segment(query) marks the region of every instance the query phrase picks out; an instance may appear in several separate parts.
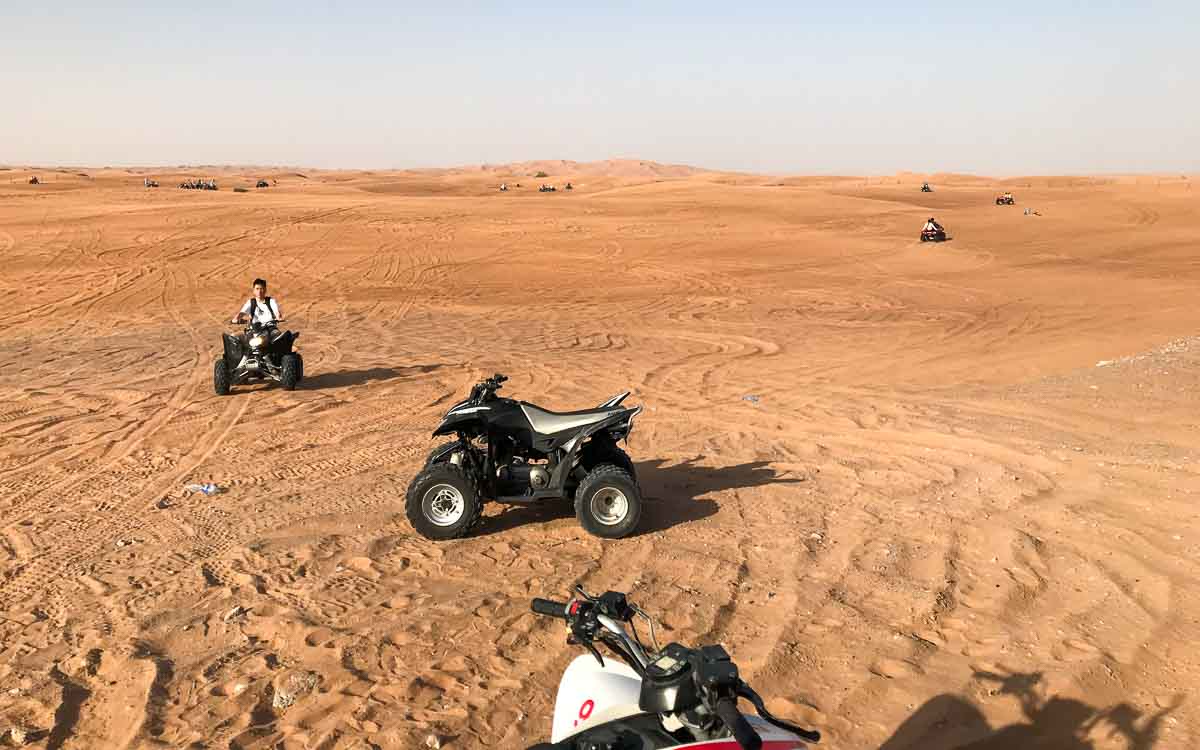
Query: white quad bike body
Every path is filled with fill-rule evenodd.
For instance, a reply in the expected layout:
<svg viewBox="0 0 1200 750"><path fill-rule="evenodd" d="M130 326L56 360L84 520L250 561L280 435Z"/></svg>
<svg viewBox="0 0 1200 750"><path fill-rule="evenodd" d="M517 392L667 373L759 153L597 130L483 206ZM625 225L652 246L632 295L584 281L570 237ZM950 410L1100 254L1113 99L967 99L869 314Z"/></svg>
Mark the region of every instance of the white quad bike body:
<svg viewBox="0 0 1200 750"><path fill-rule="evenodd" d="M550 742L557 743L578 733L601 724L644 713L638 706L642 680L633 669L616 659L607 658L602 667L592 655L582 655L575 658L566 669L561 679L556 697ZM810 747L799 737L750 714L743 714L762 738L764 750L803 750ZM721 739L681 744L674 747L710 750L739 750L739 745L731 736Z"/></svg>

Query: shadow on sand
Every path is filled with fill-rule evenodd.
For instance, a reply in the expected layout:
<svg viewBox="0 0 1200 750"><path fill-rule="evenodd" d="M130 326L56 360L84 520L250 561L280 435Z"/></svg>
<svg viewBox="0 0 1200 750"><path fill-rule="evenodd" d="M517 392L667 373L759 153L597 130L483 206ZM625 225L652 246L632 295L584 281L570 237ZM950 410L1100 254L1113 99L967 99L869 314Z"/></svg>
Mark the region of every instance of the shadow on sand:
<svg viewBox="0 0 1200 750"><path fill-rule="evenodd" d="M1182 703L1184 696L1177 696L1172 705L1144 718L1142 710L1125 702L1102 709L1073 699L1044 695L1039 686L1043 673L1015 673L1004 675L987 672L975 672L976 679L998 684L994 694L1014 696L1020 703L1025 720L999 729L992 729L979 709L960 696L946 693L929 700L904 722L878 750L1096 750L1089 736L1098 730L1109 737L1123 737L1127 750L1150 750L1156 745L1161 724L1165 717Z"/></svg>
<svg viewBox="0 0 1200 750"><path fill-rule="evenodd" d="M297 385L297 390L314 390L362 385L371 382L377 382L434 371L444 366L440 364L429 364L394 368L390 367L378 367L359 370L352 370L336 372L324 372L309 376L306 372L304 379Z"/></svg>
<svg viewBox="0 0 1200 750"><path fill-rule="evenodd" d="M732 466L716 467L697 465L706 457L699 456L673 464L663 459L635 462L645 502L643 515L635 536L663 531L675 526L702 519L715 514L719 507L716 501L702 496L721 491L748 488L770 484L799 482L803 480L779 477L766 461L756 461ZM520 526L545 522L574 516L573 504L564 499L531 506L511 506L496 516L485 516L477 532L480 536L498 533Z"/></svg>

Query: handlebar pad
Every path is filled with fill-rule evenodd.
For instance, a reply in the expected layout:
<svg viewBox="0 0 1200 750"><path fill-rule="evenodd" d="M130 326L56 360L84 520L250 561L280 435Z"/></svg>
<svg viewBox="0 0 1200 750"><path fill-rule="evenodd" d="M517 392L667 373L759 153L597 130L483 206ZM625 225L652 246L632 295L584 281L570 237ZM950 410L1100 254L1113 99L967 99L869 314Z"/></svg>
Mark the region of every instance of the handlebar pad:
<svg viewBox="0 0 1200 750"><path fill-rule="evenodd" d="M560 618L561 619L567 619L567 604L539 598L534 598L531 603L531 610L535 613L542 615Z"/></svg>
<svg viewBox="0 0 1200 750"><path fill-rule="evenodd" d="M761 738L738 709L734 698L725 697L720 699L715 706L716 712L723 722L732 732L739 745L745 750L761 750L763 742Z"/></svg>

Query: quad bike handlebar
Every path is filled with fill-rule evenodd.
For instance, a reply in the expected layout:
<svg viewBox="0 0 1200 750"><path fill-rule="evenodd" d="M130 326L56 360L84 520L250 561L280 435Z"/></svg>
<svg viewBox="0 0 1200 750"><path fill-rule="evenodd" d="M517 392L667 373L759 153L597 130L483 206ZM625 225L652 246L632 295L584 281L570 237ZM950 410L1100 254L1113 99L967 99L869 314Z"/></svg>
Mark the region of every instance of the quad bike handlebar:
<svg viewBox="0 0 1200 750"><path fill-rule="evenodd" d="M568 620L567 604L540 598L534 598L531 603L531 610L535 613L545 616L555 617L564 620Z"/></svg>
<svg viewBox="0 0 1200 750"><path fill-rule="evenodd" d="M604 661L594 642L599 641L619 656L643 679L647 679L647 668L663 653L669 651L676 656L686 651L702 703L721 720L744 750L761 750L763 740L737 708L738 698L746 698L764 720L809 742L820 742L820 732L803 729L771 715L760 696L738 676L736 667L720 645L689 649L671 643L665 651L658 647L653 620L638 606L628 601L624 593L610 591L598 596L589 595L577 584L574 599L565 603L539 598L532 599L531 610L537 614L566 620L569 630L568 643L582 645L603 665ZM634 617L641 617L649 623L652 651L648 651L641 641L633 624ZM624 628L629 623L632 634Z"/></svg>
<svg viewBox="0 0 1200 750"><path fill-rule="evenodd" d="M508 376L498 373L476 384L472 389L470 400L475 403L481 403L494 397L496 391L503 387L502 384L508 380Z"/></svg>

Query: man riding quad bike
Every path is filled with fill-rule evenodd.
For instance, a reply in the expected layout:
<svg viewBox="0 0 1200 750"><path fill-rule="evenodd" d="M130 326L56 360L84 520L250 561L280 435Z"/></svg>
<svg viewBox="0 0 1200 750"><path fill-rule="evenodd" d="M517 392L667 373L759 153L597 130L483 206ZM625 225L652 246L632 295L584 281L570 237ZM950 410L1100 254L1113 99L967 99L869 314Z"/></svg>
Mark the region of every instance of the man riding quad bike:
<svg viewBox="0 0 1200 750"><path fill-rule="evenodd" d="M1011 192L1005 192L1004 194L996 198L996 205L1015 205L1015 199Z"/></svg>
<svg viewBox="0 0 1200 750"><path fill-rule="evenodd" d="M232 321L233 325L247 324L241 336L223 335L223 355L214 361L214 390L217 395L227 395L232 385L258 380L270 380L280 383L285 390L293 390L303 376L303 362L301 354L292 350L299 333L279 330L277 324L283 322L277 301L266 295L266 281L257 278L253 284L254 296L250 298Z"/></svg>
<svg viewBox="0 0 1200 750"><path fill-rule="evenodd" d="M945 241L947 237L945 229L931 216L924 226L922 230L920 238L921 242L933 241L938 242Z"/></svg>
<svg viewBox="0 0 1200 750"><path fill-rule="evenodd" d="M643 408L620 405L630 392L622 393L589 410L555 413L523 401L497 397L496 392L508 378L498 374L475 385L468 399L451 407L432 435L456 435L456 439L433 449L423 470L412 479L406 494L406 514L415 531L428 538L439 540L464 537L479 520L485 500L509 504L533 504L545 501L573 501L577 518L586 531L602 538L622 538L635 531L642 511L642 498L633 463L617 443L630 435L633 420Z"/></svg>
<svg viewBox="0 0 1200 750"><path fill-rule="evenodd" d="M927 183L923 183L921 188L921 192L933 192L933 191L929 184L926 182Z"/></svg>

